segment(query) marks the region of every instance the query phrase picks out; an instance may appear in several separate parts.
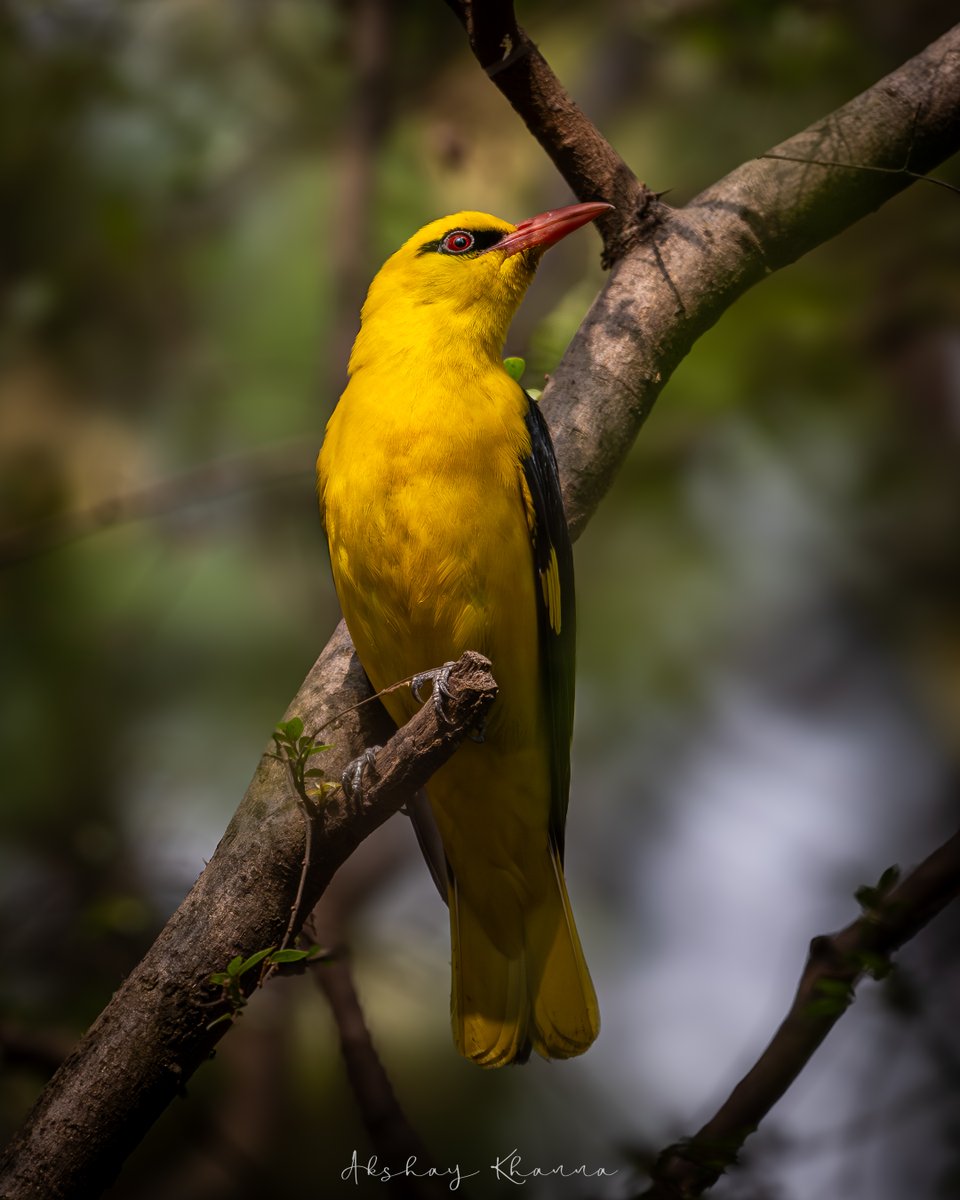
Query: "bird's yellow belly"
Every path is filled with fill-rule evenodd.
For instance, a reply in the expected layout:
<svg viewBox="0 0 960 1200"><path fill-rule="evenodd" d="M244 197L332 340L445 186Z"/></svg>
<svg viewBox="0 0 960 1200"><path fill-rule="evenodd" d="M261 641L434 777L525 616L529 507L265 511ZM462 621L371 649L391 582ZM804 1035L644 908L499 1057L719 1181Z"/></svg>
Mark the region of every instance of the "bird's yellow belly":
<svg viewBox="0 0 960 1200"><path fill-rule="evenodd" d="M518 900L540 885L516 866L528 856L532 841L547 844L550 772L540 687L532 552L521 491L519 458L512 446L473 446L469 454L452 454L449 442L438 439L436 461L430 462L430 447L419 437L404 450L402 439L388 438L391 455L380 454L370 442L347 449L348 437L332 442L338 464L325 493L326 520L334 577L343 612L361 660L376 690L459 657L468 648L489 656L500 691L487 723L483 744L466 743L432 779L428 790L451 865L468 892L473 878L492 885L490 871L504 872ZM419 706L407 687L383 697L383 702L398 725L407 720Z"/></svg>

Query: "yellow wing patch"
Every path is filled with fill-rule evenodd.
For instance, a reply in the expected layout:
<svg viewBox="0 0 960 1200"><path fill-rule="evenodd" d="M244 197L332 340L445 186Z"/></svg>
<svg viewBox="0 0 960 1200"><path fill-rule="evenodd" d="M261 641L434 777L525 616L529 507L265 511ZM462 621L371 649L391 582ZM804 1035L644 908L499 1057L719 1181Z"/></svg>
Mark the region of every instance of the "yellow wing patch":
<svg viewBox="0 0 960 1200"><path fill-rule="evenodd" d="M549 562L546 568L540 569L538 573L544 605L547 609L550 627L555 634L559 635L561 630L562 610L559 565L555 548L551 545ZM532 538L538 534L535 507L526 479L521 474L520 481L528 529Z"/></svg>
<svg viewBox="0 0 960 1200"><path fill-rule="evenodd" d="M524 505L524 509L528 530L532 538L536 532L536 512L532 496L524 474L521 472L519 476L522 497Z"/></svg>
<svg viewBox="0 0 960 1200"><path fill-rule="evenodd" d="M562 614L559 566L556 551L551 547L549 564L547 568L538 572L544 601L547 608L550 626L555 634L560 635Z"/></svg>

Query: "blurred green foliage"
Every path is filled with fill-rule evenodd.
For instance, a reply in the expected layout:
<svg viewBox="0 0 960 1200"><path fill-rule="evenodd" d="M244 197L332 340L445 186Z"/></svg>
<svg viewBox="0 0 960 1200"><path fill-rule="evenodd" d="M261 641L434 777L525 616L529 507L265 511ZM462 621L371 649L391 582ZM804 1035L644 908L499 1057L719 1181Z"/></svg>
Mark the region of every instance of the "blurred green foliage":
<svg viewBox="0 0 960 1200"><path fill-rule="evenodd" d="M0 1007L10 1025L77 1035L142 952L211 852L285 706L338 617L313 496L312 462L345 369L337 322L355 321L355 288L416 227L444 210L482 208L516 218L566 199L568 191L466 51L460 28L439 2L396 7L390 22L379 123L363 143L352 118L371 97L357 81L367 6L287 0L217 4L209 0L10 0L0 8L0 745L4 775L0 856ZM694 737L709 682L732 663L758 655L772 675L790 664L782 642L765 640L814 582L897 661L946 761L960 732L959 224L956 198L920 184L862 225L746 296L683 363L578 551L581 612L578 772L598 790L590 823L572 815L575 832L601 857L626 821L654 820L677 744ZM884 7L805 0L605 0L592 5L527 3L520 16L573 93L649 184L680 204L721 174L832 109L924 45L956 16L946 2ZM166 1115L111 1194L118 1197L300 1195L303 1177L331 1179L365 1137L346 1095L326 1016L310 990L282 981L257 998L179 1108ZM564 1140L573 1158L609 1156L622 1118L589 1069L484 1075L455 1059L449 1043L443 912L415 947L387 938L373 904L354 930L367 1012L415 1124L451 1163L524 1136L546 1155ZM551 254L507 344L527 359L529 387L553 368L601 281L592 234ZM0 1097L0 1128L9 1132L23 1116L48 1063L15 1071ZM357 151L369 158L361 200L344 219L344 182ZM197 486L208 465L244 456L230 489ZM153 505L151 487L183 476L182 494ZM638 1080L634 1131L657 1105ZM115 500L118 517L140 496L131 520L87 520ZM607 763L628 758L626 785Z"/></svg>

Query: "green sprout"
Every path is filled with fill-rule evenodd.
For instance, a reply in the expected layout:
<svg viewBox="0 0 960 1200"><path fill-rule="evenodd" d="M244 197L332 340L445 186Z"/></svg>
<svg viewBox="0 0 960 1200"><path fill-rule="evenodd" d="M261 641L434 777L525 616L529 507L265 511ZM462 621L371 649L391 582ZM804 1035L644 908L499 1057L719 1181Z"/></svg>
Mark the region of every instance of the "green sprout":
<svg viewBox="0 0 960 1200"><path fill-rule="evenodd" d="M243 989L242 978L256 966L270 967L319 961L327 956L318 945L313 945L308 949L277 949L270 947L258 951L245 958L237 954L227 965L226 970L213 973L207 977L210 983L221 987L222 993L218 1000L228 1006L228 1010L207 1025L208 1031L223 1022L234 1022L240 1015L248 1000Z"/></svg>

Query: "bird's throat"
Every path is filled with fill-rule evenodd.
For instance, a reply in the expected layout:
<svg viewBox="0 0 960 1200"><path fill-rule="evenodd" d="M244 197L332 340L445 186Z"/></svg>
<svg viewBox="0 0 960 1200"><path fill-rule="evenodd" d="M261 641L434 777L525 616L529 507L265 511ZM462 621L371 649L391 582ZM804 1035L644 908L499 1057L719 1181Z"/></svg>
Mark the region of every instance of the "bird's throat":
<svg viewBox="0 0 960 1200"><path fill-rule="evenodd" d="M361 370L390 375L395 378L406 376L421 379L432 376L469 375L500 365L506 335L514 310L485 312L476 308L460 311L439 310L439 306L412 303L397 310L368 312L365 307L361 329L354 344L349 363L351 377Z"/></svg>

